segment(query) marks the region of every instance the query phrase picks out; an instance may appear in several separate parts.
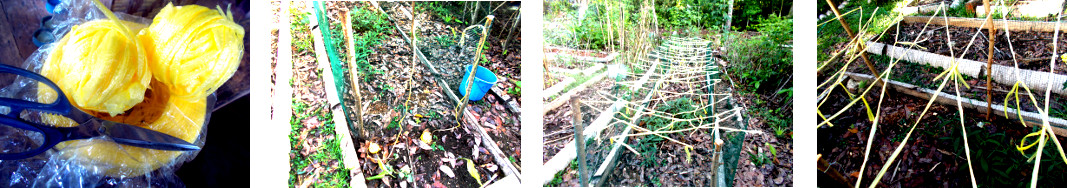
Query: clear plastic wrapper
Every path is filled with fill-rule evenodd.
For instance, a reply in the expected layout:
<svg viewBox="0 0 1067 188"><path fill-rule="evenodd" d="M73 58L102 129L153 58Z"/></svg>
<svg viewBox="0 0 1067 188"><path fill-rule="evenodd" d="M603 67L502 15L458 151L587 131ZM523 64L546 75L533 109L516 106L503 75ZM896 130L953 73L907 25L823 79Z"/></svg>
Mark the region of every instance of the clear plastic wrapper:
<svg viewBox="0 0 1067 188"><path fill-rule="evenodd" d="M20 160L0 160L0 187L181 187L183 182L174 174L180 166L196 157L199 151L163 151L116 144L105 136L87 139L66 141L39 155ZM143 100L120 114L80 109L100 118L144 127L174 136L203 147L210 113L216 104L215 94L195 99L175 96L163 82L152 79L147 90L143 94ZM65 37L74 26L97 20L107 20L107 16L89 1L65 1L59 5L53 18L57 21L56 37ZM0 81L14 80L0 89L0 96L49 103L57 97L55 92L29 79L7 75L0 75ZM0 149L23 147L33 147L35 134L0 125ZM21 65L25 69L40 73L47 64L50 54L58 50L57 42L42 46ZM118 18L129 23L149 25L153 20L119 13L114 13ZM75 125L72 121L60 116L48 116L43 119L58 127ZM0 114L9 110L0 106Z"/></svg>

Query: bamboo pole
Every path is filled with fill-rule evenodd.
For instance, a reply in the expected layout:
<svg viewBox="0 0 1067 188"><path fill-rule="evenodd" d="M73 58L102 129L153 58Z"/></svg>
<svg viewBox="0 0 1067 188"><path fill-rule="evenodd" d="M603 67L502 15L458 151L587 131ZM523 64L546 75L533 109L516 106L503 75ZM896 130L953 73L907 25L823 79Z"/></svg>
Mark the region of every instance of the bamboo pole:
<svg viewBox="0 0 1067 188"><path fill-rule="evenodd" d="M362 181L357 181L364 179L363 174L358 167L360 163L355 147L359 147L352 141L354 136L348 126L335 126L347 121L341 109L329 108L335 128L334 132L340 140L338 144L341 149L341 163L344 168L350 170L348 175L350 180L350 185L354 187L367 187ZM325 18L324 12L312 10L313 17L308 26L311 32L315 52L319 68L327 74L322 74L322 81L325 83L335 83L333 79L344 79L343 77L339 78L334 78L330 61L331 57L327 55L326 39L320 29L324 28L328 28L328 25L317 25L320 23L318 19ZM324 86L327 105L332 107L337 106L342 102L335 87L331 86ZM322 6L321 2L317 2L314 6Z"/></svg>
<svg viewBox="0 0 1067 188"><path fill-rule="evenodd" d="M466 80L460 80L463 82L467 82L467 87L461 89L464 89L466 94L463 97L458 103L455 111L457 112L457 119L460 119L460 115L465 109L465 108L469 102L470 92L474 82L473 82L476 77L476 72L479 65L479 59L482 55L482 49L484 46L485 39L488 37L488 30L491 23L494 17L493 15L486 16L486 22L484 25L485 29L483 29L481 38L479 41L477 49L475 51L475 57L471 66L469 76Z"/></svg>
<svg viewBox="0 0 1067 188"><path fill-rule="evenodd" d="M341 14L345 21L343 25L345 33L344 34L348 45L347 49L348 55L350 78L351 83L350 87L355 95L355 102L356 106L350 108L354 113L354 123L348 126L358 138L366 138L365 132L363 128L362 113L361 114L362 106L362 100L359 84L359 75L357 60L354 59L355 55L355 47L352 35L351 21L351 17L346 14Z"/></svg>
<svg viewBox="0 0 1067 188"><path fill-rule="evenodd" d="M848 186L846 187L856 187L849 181L848 181L846 177L838 171L830 166L829 163L822 158L822 154L819 154L817 158L818 158L818 170L828 175L833 179L839 183L846 185Z"/></svg>
<svg viewBox="0 0 1067 188"><path fill-rule="evenodd" d="M982 25L985 23L984 19L976 18L970 18L950 17L946 18L940 17L936 19L931 19L931 16L906 16L900 21L904 23L917 23L924 24L928 22L933 25L942 25L962 27L977 28L987 29L993 27L989 25ZM1014 31L1028 31L1051 32L1056 32L1055 28L1056 22L1034 21L1003 20L1001 21L997 21L999 28Z"/></svg>
<svg viewBox="0 0 1067 188"><path fill-rule="evenodd" d="M856 38L855 34L850 28L844 19L842 19L841 15L837 8L831 0L826 0L830 7L833 13L836 15L837 19L845 31L848 35L850 40ZM875 75L880 75L880 74L871 62L867 56L865 52L859 52L862 59L871 72ZM860 49L864 48L862 43L858 44Z"/></svg>
<svg viewBox="0 0 1067 188"><path fill-rule="evenodd" d="M581 106L578 98L571 98L570 102L572 109L572 120L575 131L574 132L574 142L577 146L578 164L578 171L579 187L583 187L588 186L588 172L586 162L586 149L584 140L583 135L584 130L583 129L582 114L580 110Z"/></svg>
<svg viewBox="0 0 1067 188"><path fill-rule="evenodd" d="M992 64L994 60L994 51L996 29L995 24L992 23L992 15L994 14L987 14L986 21L986 25L989 25L988 36L989 43L988 44L987 61L986 72L992 74L991 70ZM987 103L986 118L987 122L992 120L990 112L992 111L991 103L992 89L991 81L992 75L987 75L986 84L987 89L986 102ZM985 9L987 13L989 12L990 8L989 0L983 0L985 5Z"/></svg>
<svg viewBox="0 0 1067 188"><path fill-rule="evenodd" d="M949 106L962 105L964 108L976 110L982 112L981 106L985 106L984 102L975 99L965 98L947 93L943 92L939 93L934 90L896 81L889 80L884 82L889 84L887 88L909 95L925 99L932 99L936 92L938 96L935 102L940 104ZM995 105L991 112L994 114L1003 114L1010 119L1018 119L1020 116L1027 126L1040 126L1044 115L1034 112L1023 111L1013 108L1007 107L1003 105ZM1049 121L1054 133L1061 136L1067 136L1067 120L1051 117ZM862 74L846 72L845 75L852 80L861 81L870 81L875 80L874 76Z"/></svg>

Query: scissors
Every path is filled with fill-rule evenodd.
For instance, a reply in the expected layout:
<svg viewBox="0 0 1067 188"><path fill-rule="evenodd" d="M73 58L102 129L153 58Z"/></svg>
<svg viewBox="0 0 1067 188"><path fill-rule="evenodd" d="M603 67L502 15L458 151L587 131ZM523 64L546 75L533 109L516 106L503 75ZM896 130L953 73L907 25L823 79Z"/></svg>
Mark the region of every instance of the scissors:
<svg viewBox="0 0 1067 188"><path fill-rule="evenodd" d="M40 154L61 142L71 140L85 139L100 136L105 136L119 144L151 149L181 151L199 150L200 147L173 136L156 131L132 125L99 119L73 107L58 86L47 78L39 74L20 68L0 63L0 73L11 73L38 81L47 85L57 92L57 99L50 104L46 104L11 98L0 97L0 106L10 107L9 113L0 115L0 124L39 133L44 137L43 144L37 148L15 153L0 153L0 160L11 160L27 158ZM27 109L64 116L78 122L78 126L70 127L58 127L22 119L18 116ZM40 113L30 113L32 117L40 118Z"/></svg>

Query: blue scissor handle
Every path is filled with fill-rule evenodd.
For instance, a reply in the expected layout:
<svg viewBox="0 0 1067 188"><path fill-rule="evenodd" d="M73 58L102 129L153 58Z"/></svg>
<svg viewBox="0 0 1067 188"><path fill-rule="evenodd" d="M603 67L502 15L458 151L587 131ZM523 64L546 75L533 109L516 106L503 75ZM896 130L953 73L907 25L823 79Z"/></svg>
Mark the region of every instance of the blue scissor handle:
<svg viewBox="0 0 1067 188"><path fill-rule="evenodd" d="M54 102L47 104L16 99L12 98L0 97L0 105L8 106L12 110L6 115L9 117L13 117L17 119L19 115L25 109L33 109L63 115L69 114L73 106L70 104L62 90L53 82L42 75L20 68L4 64L0 64L0 72L14 73L14 74L32 79L45 84L52 88L57 94L57 98Z"/></svg>
<svg viewBox="0 0 1067 188"><path fill-rule="evenodd" d="M60 142L71 139L73 131L78 131L78 127L47 127L37 124L28 122L18 117L24 109L32 109L62 115L69 114L72 108L64 94L55 84L45 77L39 74L20 68L4 64L0 64L0 72L8 73L12 73L32 79L47 85L57 92L57 98L54 102L47 104L16 99L12 98L0 97L0 106L8 106L11 110L8 114L0 115L0 124L35 132L41 133L44 137L44 141L41 146L31 150L15 153L0 154L0 160L4 160L21 159L40 154L53 147Z"/></svg>
<svg viewBox="0 0 1067 188"><path fill-rule="evenodd" d="M22 159L38 155L47 150L52 148L60 142L66 140L66 134L64 134L57 128L41 128L34 124L30 124L20 119L14 118L7 116L0 116L0 123L5 125L36 132L40 132L44 137L44 141L41 146L30 150L17 153L0 153L0 160L11 160Z"/></svg>

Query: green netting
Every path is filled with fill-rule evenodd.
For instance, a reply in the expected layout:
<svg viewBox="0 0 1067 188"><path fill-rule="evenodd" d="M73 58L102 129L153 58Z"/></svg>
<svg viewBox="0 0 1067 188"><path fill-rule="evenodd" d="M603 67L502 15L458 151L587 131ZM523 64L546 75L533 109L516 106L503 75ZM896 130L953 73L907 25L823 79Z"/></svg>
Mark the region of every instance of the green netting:
<svg viewBox="0 0 1067 188"><path fill-rule="evenodd" d="M329 22L324 10L323 9L321 0L313 3L315 15L319 26L319 29L322 33L322 37L330 63L331 69L331 74L333 75L334 81L333 85L336 87L336 93L339 100L344 98L343 93L345 93L347 84L345 84L344 73L346 70L343 66L337 51L337 44L344 40L334 38L330 29ZM344 102L340 102L344 114L348 114L348 109ZM350 130L354 130L350 122L348 122Z"/></svg>
<svg viewBox="0 0 1067 188"><path fill-rule="evenodd" d="M724 142L722 159L724 164L723 166L724 182L725 185L718 185L730 187L734 186L733 180L736 174L736 170L740 157L740 153L743 149L743 143L746 133L744 132L724 132L720 131L723 137ZM707 65L708 71L713 73L708 74L708 79L709 85L712 79L720 79L721 73L718 66L715 66L711 65ZM747 130L749 125L745 122L744 113L740 113L740 117L741 123L739 123L740 129ZM712 51L708 50L706 55L709 62L713 62L715 61L712 56ZM727 109L734 108L733 103L728 101L723 107ZM709 93L714 93L715 85L711 83L711 87L707 88ZM712 49L710 43L707 48Z"/></svg>

